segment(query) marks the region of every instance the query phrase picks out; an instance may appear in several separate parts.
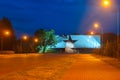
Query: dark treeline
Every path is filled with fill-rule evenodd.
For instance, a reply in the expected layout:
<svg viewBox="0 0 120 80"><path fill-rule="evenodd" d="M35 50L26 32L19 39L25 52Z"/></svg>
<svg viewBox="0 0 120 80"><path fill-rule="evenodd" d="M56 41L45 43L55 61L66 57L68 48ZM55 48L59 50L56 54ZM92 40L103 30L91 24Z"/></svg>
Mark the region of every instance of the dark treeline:
<svg viewBox="0 0 120 80"><path fill-rule="evenodd" d="M14 50L15 46L16 38L14 30L12 25L9 19L5 17L3 17L0 21L0 46L1 44L0 49L5 50ZM9 31L9 35L7 35L9 36L5 35L5 31ZM1 47L2 47L2 48L1 49Z"/></svg>
<svg viewBox="0 0 120 80"><path fill-rule="evenodd" d="M14 30L11 22L8 18L5 17L1 19L0 22L0 51L15 51L17 53L33 53L37 51L40 51L38 50L37 49L38 44L40 47L41 47L45 45L45 46L52 45L55 43L55 39L53 38L55 38L54 34L54 30L49 30L41 29L43 30L39 29L41 30L36 30L34 36L28 36L27 35L28 39L24 40L22 36L20 39L16 39L15 32ZM39 41L39 42L35 42L35 40L36 36L37 38ZM9 33L9 35L5 33L7 30ZM45 48L44 51L42 52L45 52ZM40 42L41 40L43 42ZM44 33L41 33L42 32Z"/></svg>
<svg viewBox="0 0 120 80"><path fill-rule="evenodd" d="M120 44L120 40L119 39L120 39L120 36L119 37L115 34L114 33L106 33L106 34L102 34L103 35L103 38L101 40L102 41L101 44L102 44L101 48L97 50L95 50L95 53L99 55L102 55L102 56L109 56L109 57L119 58L120 59L120 45L119 44ZM119 38L119 39L118 38ZM117 41L118 40L118 41Z"/></svg>
<svg viewBox="0 0 120 80"><path fill-rule="evenodd" d="M15 32L12 25L10 20L7 18L5 17L1 19L0 22L0 50L12 50L19 53L23 52L27 53L25 52L36 52L36 47L37 43L34 42L34 39L36 35L32 37L28 37L30 38L27 40L20 39L16 40ZM117 35L113 33L108 33L100 34L98 33L93 35L100 35L104 37L101 37L101 38L102 47L100 49L96 50L96 53L103 55L115 57L118 57L119 56L117 50L119 50L117 45L120 43L120 41L118 44L117 41ZM49 30L45 32L44 30L45 35L44 33L43 35L51 36L50 34L55 32L53 31L49 31ZM6 32L6 30L10 32L10 35L8 36L7 37L4 33L5 30ZM1 48L1 43L3 44L2 47L4 48ZM49 40L47 36L47 38L45 37L45 39ZM41 39L44 38L44 36L42 36ZM85 33L88 35L89 35L89 33ZM78 34L76 33L76 35L80 35ZM39 30L38 31L41 33ZM51 41L50 42L51 44ZM120 52L119 53L120 55Z"/></svg>

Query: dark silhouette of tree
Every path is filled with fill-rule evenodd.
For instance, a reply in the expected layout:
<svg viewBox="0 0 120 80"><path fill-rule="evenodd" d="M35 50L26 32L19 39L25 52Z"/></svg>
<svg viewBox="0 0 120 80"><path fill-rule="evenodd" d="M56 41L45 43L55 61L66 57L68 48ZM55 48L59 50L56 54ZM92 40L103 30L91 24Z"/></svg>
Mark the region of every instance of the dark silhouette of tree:
<svg viewBox="0 0 120 80"><path fill-rule="evenodd" d="M107 33L103 34L103 43L107 43L107 41L111 43L112 41L112 43L115 42L116 42L117 35L111 32L109 33Z"/></svg>
<svg viewBox="0 0 120 80"><path fill-rule="evenodd" d="M16 39L14 30L10 21L8 18L3 17L0 21L0 37L1 38L0 40L1 41L3 39L3 46L3 50L14 50L14 47ZM5 31L9 31L10 35L9 33L9 36L6 36L4 33ZM0 43L0 44L1 44L2 43Z"/></svg>
<svg viewBox="0 0 120 80"><path fill-rule="evenodd" d="M39 29L41 30L38 30L35 32L35 36L39 38L39 44L38 44L40 51L41 49L44 54L46 52L46 48L49 46L54 46L57 42L55 35L55 34L54 30L50 30L48 31L44 29Z"/></svg>

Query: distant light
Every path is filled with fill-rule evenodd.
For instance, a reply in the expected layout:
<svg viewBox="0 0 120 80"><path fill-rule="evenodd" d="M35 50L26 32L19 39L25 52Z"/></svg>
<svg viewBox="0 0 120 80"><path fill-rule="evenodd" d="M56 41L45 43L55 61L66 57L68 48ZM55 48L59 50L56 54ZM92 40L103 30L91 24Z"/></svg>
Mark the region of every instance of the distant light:
<svg viewBox="0 0 120 80"><path fill-rule="evenodd" d="M99 24L98 23L94 23L94 27L97 28L99 27Z"/></svg>
<svg viewBox="0 0 120 80"><path fill-rule="evenodd" d="M11 33L9 31L5 31L5 35L9 35Z"/></svg>
<svg viewBox="0 0 120 80"><path fill-rule="evenodd" d="M24 35L23 38L25 40L29 39L28 38L28 36Z"/></svg>
<svg viewBox="0 0 120 80"><path fill-rule="evenodd" d="M110 1L106 0L104 1L104 5L108 5L110 3L108 2Z"/></svg>
<svg viewBox="0 0 120 80"><path fill-rule="evenodd" d="M34 41L35 42L37 43L38 42L38 38L35 38Z"/></svg>
<svg viewBox="0 0 120 80"><path fill-rule="evenodd" d="M90 32L91 35L95 35L94 34L93 30L92 32Z"/></svg>

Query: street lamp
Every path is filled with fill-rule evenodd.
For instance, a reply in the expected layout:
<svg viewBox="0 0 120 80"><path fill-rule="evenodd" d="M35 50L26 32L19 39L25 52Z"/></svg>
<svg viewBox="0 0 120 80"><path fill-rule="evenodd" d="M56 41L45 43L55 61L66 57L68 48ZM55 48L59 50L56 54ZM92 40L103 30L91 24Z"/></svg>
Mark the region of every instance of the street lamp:
<svg viewBox="0 0 120 80"><path fill-rule="evenodd" d="M34 45L34 49L35 51L35 47L38 45L39 39L38 38L34 38L33 47Z"/></svg>
<svg viewBox="0 0 120 80"><path fill-rule="evenodd" d="M104 4L107 5L110 3L106 0L105 2L104 0Z"/></svg>
<svg viewBox="0 0 120 80"><path fill-rule="evenodd" d="M92 31L89 33L92 35L94 35L94 32Z"/></svg>
<svg viewBox="0 0 120 80"><path fill-rule="evenodd" d="M117 52L118 56L120 56L119 53L119 16L120 18L119 13L119 9L117 9Z"/></svg>
<svg viewBox="0 0 120 80"><path fill-rule="evenodd" d="M34 41L36 43L38 43L38 38L35 38Z"/></svg>
<svg viewBox="0 0 120 80"><path fill-rule="evenodd" d="M21 52L23 52L23 39L25 42L28 38L28 36L27 35L23 35L21 41Z"/></svg>
<svg viewBox="0 0 120 80"><path fill-rule="evenodd" d="M103 40L104 42L103 37L104 39L103 34L103 28L99 26L101 25L98 23L94 23L93 27L94 25L94 28L98 29L99 28L101 32L101 44L103 47Z"/></svg>
<svg viewBox="0 0 120 80"><path fill-rule="evenodd" d="M100 25L99 23L94 23L93 27L97 29L99 28L101 31L101 36L103 33L103 29Z"/></svg>
<svg viewBox="0 0 120 80"><path fill-rule="evenodd" d="M10 32L9 31L5 31L4 35L5 34L7 36L11 35L10 34Z"/></svg>
<svg viewBox="0 0 120 80"><path fill-rule="evenodd" d="M5 31L3 32L4 35L3 36L1 34L1 52L3 49L3 40L4 42L3 37L5 35L5 36L9 36L10 34L10 32L9 31Z"/></svg>
<svg viewBox="0 0 120 80"><path fill-rule="evenodd" d="M116 19L117 23L117 27L116 25L117 29L117 41L116 39L117 45L116 44L117 48L117 54L119 57L119 8L120 7L116 8L116 17L117 21ZM111 1L109 0L105 0L102 2L104 7L109 7L111 5Z"/></svg>
<svg viewBox="0 0 120 80"><path fill-rule="evenodd" d="M90 33L91 37L90 35L89 38L93 37L95 34L92 30ZM94 39L92 43L94 48L95 48L95 42Z"/></svg>
<svg viewBox="0 0 120 80"><path fill-rule="evenodd" d="M26 36L25 34L23 37L23 40L27 40L28 38L27 34Z"/></svg>
<svg viewBox="0 0 120 80"><path fill-rule="evenodd" d="M94 23L94 27L97 28L99 27L99 24L98 23Z"/></svg>
<svg viewBox="0 0 120 80"><path fill-rule="evenodd" d="M102 3L103 6L106 7L110 7L110 2L111 4L110 0L103 0Z"/></svg>

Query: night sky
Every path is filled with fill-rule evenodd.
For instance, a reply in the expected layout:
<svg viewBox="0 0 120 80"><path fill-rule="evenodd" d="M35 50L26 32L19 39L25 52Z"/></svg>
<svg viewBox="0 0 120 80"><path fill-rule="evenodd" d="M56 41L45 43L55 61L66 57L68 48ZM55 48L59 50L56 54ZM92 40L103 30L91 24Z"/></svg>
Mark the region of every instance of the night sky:
<svg viewBox="0 0 120 80"><path fill-rule="evenodd" d="M76 33L83 34L86 32L94 30L96 32L100 30L97 30L93 29L92 26L94 22L99 22L101 27L104 29L104 32L116 32L116 18L115 16L116 14L114 9L107 8L107 9L100 6L100 1L102 0L0 0L0 18L4 17L4 16L10 19L15 30L17 36L23 35L24 34L33 35L36 30L41 28L50 29L54 29L57 35L58 34L72 34ZM114 6L117 6L115 0L113 0L114 2Z"/></svg>

